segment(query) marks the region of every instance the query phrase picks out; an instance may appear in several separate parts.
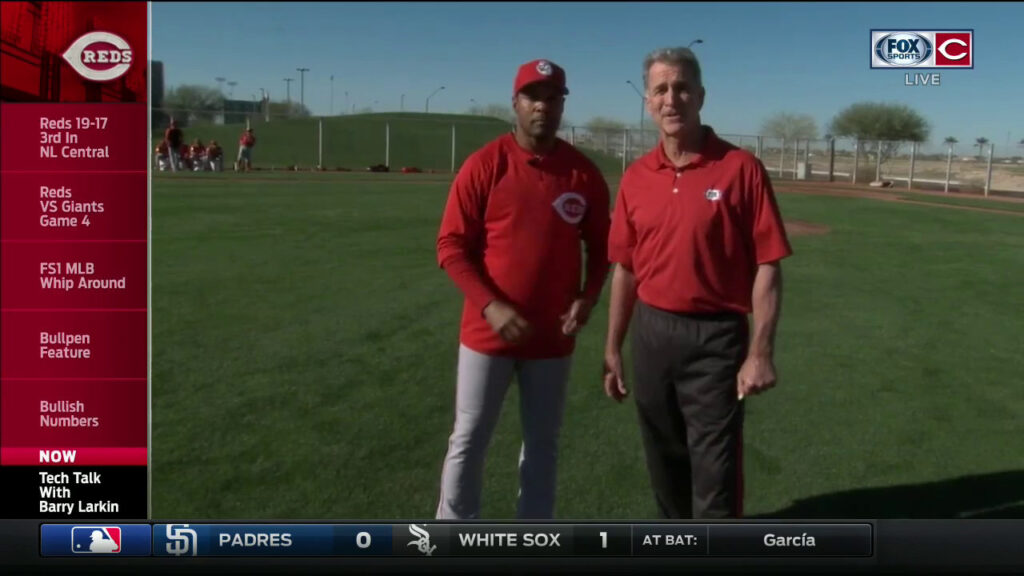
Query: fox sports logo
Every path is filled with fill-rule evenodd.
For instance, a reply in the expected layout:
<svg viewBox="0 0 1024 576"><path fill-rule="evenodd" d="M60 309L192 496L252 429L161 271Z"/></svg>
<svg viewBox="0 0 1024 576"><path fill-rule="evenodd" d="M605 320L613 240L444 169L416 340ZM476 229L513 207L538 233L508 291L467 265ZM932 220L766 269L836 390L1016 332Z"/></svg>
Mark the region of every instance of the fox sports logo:
<svg viewBox="0 0 1024 576"><path fill-rule="evenodd" d="M875 43L875 53L882 60L890 65L903 66L915 66L927 61L932 52L931 42L925 37L919 34L910 32L899 32L885 35Z"/></svg>

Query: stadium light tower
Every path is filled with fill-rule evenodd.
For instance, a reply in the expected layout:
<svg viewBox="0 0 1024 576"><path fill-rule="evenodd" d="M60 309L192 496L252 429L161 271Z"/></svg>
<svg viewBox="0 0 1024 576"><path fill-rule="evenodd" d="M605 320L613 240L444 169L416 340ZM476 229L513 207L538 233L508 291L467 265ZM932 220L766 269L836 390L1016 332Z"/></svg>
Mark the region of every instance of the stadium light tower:
<svg viewBox="0 0 1024 576"><path fill-rule="evenodd" d="M425 112L429 113L429 103L431 98L438 92L445 89L445 86L441 86L435 90L431 95L427 97L426 102L425 108Z"/></svg>
<svg viewBox="0 0 1024 576"><path fill-rule="evenodd" d="M292 78L285 78L283 79L286 84L287 94L286 98L288 103L290 104L291 100L290 99L290 83L295 80Z"/></svg>
<svg viewBox="0 0 1024 576"><path fill-rule="evenodd" d="M223 85L227 78L223 77L216 77L214 80L218 82L219 90L223 98Z"/></svg>
<svg viewBox="0 0 1024 576"><path fill-rule="evenodd" d="M304 73L310 70L307 68L297 68L296 70L300 72L300 107L304 108Z"/></svg>
<svg viewBox="0 0 1024 576"><path fill-rule="evenodd" d="M644 126L645 106L646 98L643 93L639 90L631 80L627 80L626 83L631 86L640 98L641 102L640 111L640 123L641 143L641 147L643 146L642 142L644 131Z"/></svg>
<svg viewBox="0 0 1024 576"><path fill-rule="evenodd" d="M233 92L234 88L237 84L237 81L228 81L227 83L229 87L229 97L233 97Z"/></svg>

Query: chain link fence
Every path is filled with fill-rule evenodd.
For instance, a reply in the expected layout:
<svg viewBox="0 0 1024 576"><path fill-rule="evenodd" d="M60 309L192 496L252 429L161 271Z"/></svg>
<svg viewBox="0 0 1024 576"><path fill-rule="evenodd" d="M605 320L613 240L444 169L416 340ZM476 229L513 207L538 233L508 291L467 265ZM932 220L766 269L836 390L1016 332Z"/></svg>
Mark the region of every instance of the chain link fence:
<svg viewBox="0 0 1024 576"><path fill-rule="evenodd" d="M154 145L162 138L167 119L174 117L186 132L186 141L218 139L229 157L237 153L237 136L249 125L257 134L254 164L274 169L293 167L358 170L384 166L391 170L406 169L455 173L469 154L513 127L509 122L483 116L389 113L329 117L275 118L257 106L250 110L196 113L180 110L153 110ZM851 139L787 139L756 135L720 134L721 138L757 156L774 179L845 182L867 184L880 181L894 187L980 193L1003 192L1024 193L1024 150L1012 150L996 156L993 143L964 154L965 145L943 144L940 152L924 153L921 143ZM558 135L587 153L604 173L619 174L658 143L658 131L614 128L602 129L563 125Z"/></svg>

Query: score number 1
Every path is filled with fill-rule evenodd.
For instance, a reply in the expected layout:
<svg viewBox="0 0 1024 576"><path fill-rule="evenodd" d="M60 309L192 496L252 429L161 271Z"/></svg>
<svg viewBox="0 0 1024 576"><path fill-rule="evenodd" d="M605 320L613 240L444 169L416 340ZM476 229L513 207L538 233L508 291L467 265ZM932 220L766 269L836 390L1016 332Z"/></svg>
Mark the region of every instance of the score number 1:
<svg viewBox="0 0 1024 576"><path fill-rule="evenodd" d="M607 541L607 533L606 531L603 531L599 532L601 539L601 548L606 550L608 546Z"/></svg>

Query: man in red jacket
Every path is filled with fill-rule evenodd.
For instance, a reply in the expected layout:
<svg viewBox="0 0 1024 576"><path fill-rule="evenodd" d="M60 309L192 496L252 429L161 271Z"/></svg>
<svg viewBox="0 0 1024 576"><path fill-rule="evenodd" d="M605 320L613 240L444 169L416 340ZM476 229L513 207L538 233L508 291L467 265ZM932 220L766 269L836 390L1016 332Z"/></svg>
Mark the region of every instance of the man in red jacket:
<svg viewBox="0 0 1024 576"><path fill-rule="evenodd" d="M565 70L548 60L534 60L521 66L515 79L513 103L517 121L514 131L492 141L466 159L451 188L437 242L439 263L465 296L461 324L456 387L455 421L443 467L437 519L479 518L485 455L513 375L519 383L523 441L519 460L520 486L517 517L547 519L554 515L557 449L575 339L600 294L608 272L609 189L600 172L589 159L557 135L567 94ZM586 282L582 281L583 272L581 240L586 243Z"/></svg>

